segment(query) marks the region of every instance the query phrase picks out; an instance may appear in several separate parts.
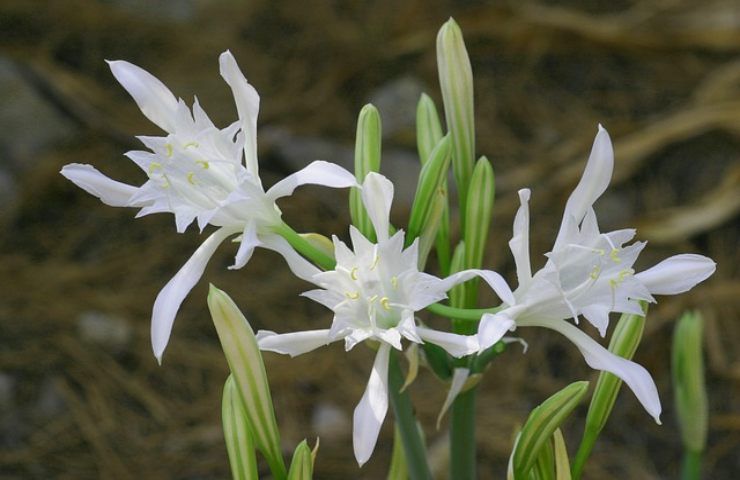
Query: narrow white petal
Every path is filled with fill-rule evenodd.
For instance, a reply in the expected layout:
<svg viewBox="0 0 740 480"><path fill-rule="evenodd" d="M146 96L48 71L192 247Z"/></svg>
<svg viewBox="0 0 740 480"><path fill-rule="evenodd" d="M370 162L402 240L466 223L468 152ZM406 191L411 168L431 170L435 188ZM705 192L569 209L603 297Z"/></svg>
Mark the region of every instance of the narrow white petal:
<svg viewBox="0 0 740 480"><path fill-rule="evenodd" d="M481 318L477 335L480 351L486 350L501 340L507 332L514 330L516 326L515 321L507 315L503 313L497 313L495 314L484 314Z"/></svg>
<svg viewBox="0 0 740 480"><path fill-rule="evenodd" d="M451 275L440 281L439 288L447 291L456 285L469 280L477 276L483 279L494 291L504 303L510 306L515 305L516 301L512 291L503 277L495 271L485 270L469 269Z"/></svg>
<svg viewBox="0 0 740 480"><path fill-rule="evenodd" d="M437 430L439 430L442 419L449 408L464 386L470 374L470 370L466 368L454 368L453 375L451 382L445 401L438 415L436 423Z"/></svg>
<svg viewBox="0 0 740 480"><path fill-rule="evenodd" d="M605 337L608 328L609 320L610 307L602 304L594 304L582 308L581 313L593 326L597 328L601 337Z"/></svg>
<svg viewBox="0 0 740 480"><path fill-rule="evenodd" d="M713 274L716 268L715 262L709 258L695 254L681 254L666 259L649 269L634 276L645 285L652 294L665 295L679 294L687 291Z"/></svg>
<svg viewBox="0 0 740 480"><path fill-rule="evenodd" d="M611 353L579 329L566 321L559 320L557 321L528 321L524 323L520 322L518 326L540 326L557 331L566 337L577 346L589 366L597 370L608 371L621 379L629 386L645 409L660 424L661 405L656 386L649 372L640 365Z"/></svg>
<svg viewBox="0 0 740 480"><path fill-rule="evenodd" d="M390 349L390 345L381 342L364 395L355 409L353 417L353 441L354 451L357 462L361 466L368 461L376 445L380 429L388 409L388 369Z"/></svg>
<svg viewBox="0 0 740 480"><path fill-rule="evenodd" d="M246 265L250 259L254 251L255 247L259 246L261 243L257 235L257 229L255 221L249 221L246 225L241 236L240 243L235 259L235 263L231 266L227 267L232 270L240 269Z"/></svg>
<svg viewBox="0 0 740 480"><path fill-rule="evenodd" d="M314 276L322 271L312 264L295 251L285 239L275 234L260 235L261 246L274 251L282 255L292 272L298 277L307 281L311 281Z"/></svg>
<svg viewBox="0 0 740 480"><path fill-rule="evenodd" d="M529 248L529 226L530 220L529 209L530 189L521 189L518 193L520 201L520 207L516 214L513 225L513 234L512 238L509 242L509 246L515 261L518 282L519 288L525 288L530 282L532 278Z"/></svg>
<svg viewBox="0 0 740 480"><path fill-rule="evenodd" d="M576 224L580 224L587 211L606 189L611 179L613 171L613 150L610 138L607 131L599 125L589 158L581 179L569 198L566 205L563 218L573 217ZM563 241L564 231L562 227L558 235L553 250L557 249Z"/></svg>
<svg viewBox="0 0 740 480"><path fill-rule="evenodd" d="M156 358L161 363L163 354L168 342L177 312L184 299L200 279L208 262L220 244L231 235L238 233L233 229L221 228L209 236L177 273L165 286L158 295L153 306L151 333L152 346Z"/></svg>
<svg viewBox="0 0 740 480"><path fill-rule="evenodd" d="M256 336L260 350L289 355L293 357L312 351L333 341L329 335L329 329L317 330L280 334L270 331L262 330L258 331Z"/></svg>
<svg viewBox="0 0 740 480"><path fill-rule="evenodd" d="M256 137L257 121L260 99L258 94L254 87L248 83L245 77L239 68L233 55L228 50L219 55L220 73L231 89L234 97L242 130L245 135L245 143L244 147L246 166L247 170L258 180L258 162Z"/></svg>
<svg viewBox="0 0 740 480"><path fill-rule="evenodd" d="M109 66L114 76L133 98L144 115L157 126L170 133L175 133L176 115L178 107L178 101L169 89L158 79L143 69L126 61L108 61Z"/></svg>
<svg viewBox="0 0 740 480"><path fill-rule="evenodd" d="M454 357L458 358L464 356L480 351L478 340L476 335L463 335L439 331L424 327L417 327L416 332L421 339L441 347Z"/></svg>
<svg viewBox="0 0 740 480"><path fill-rule="evenodd" d="M318 160L311 163L304 168L292 174L278 182L269 189L266 194L269 199L273 201L283 197L291 195L298 186L309 184L321 185L333 188L346 188L357 185L354 175L339 165L324 161Z"/></svg>
<svg viewBox="0 0 740 480"><path fill-rule="evenodd" d="M362 186L361 197L375 230L377 238L379 243L389 238L389 229L390 223L389 218L394 192L393 184L387 178L380 174L371 171L366 177Z"/></svg>
<svg viewBox="0 0 740 480"><path fill-rule="evenodd" d="M142 206L140 205L129 205L129 201L139 188L113 180L106 176L90 165L78 164L70 164L64 166L60 173L69 180L82 189L98 198L107 205L116 207L131 206Z"/></svg>

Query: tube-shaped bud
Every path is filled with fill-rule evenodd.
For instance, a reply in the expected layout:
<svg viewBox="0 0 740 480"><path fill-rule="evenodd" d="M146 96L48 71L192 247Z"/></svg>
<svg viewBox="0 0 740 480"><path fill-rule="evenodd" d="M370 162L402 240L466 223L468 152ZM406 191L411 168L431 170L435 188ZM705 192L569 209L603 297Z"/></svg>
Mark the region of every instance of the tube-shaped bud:
<svg viewBox="0 0 740 480"><path fill-rule="evenodd" d="M230 375L224 385L222 405L222 419L224 434L233 480L250 480L258 478L258 474L254 442L251 435L246 410L240 394L232 375Z"/></svg>
<svg viewBox="0 0 740 480"><path fill-rule="evenodd" d="M379 172L381 160L382 128L380 115L376 107L371 104L367 104L361 110L358 117L354 158L355 166L355 174L358 184L362 184L366 175L371 172ZM353 187L350 192L350 212L352 223L359 229L362 234L373 242L375 238L375 233L370 219L362 203L359 188Z"/></svg>

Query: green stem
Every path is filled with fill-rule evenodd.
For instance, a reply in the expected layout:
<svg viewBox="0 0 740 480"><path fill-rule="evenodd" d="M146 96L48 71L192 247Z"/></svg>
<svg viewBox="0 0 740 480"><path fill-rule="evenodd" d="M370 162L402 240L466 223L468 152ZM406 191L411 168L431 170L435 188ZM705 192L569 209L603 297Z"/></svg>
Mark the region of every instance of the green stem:
<svg viewBox="0 0 740 480"><path fill-rule="evenodd" d="M572 480L580 480L583 470L595 444L596 440L599 435L600 431L599 429L591 428L586 424L583 437L577 452L571 469L572 473Z"/></svg>
<svg viewBox="0 0 740 480"><path fill-rule="evenodd" d="M460 320L475 321L479 321L482 315L489 313L496 313L503 309L500 307L496 307L479 309L471 308L459 308L453 307L439 303L435 303L426 307L426 309L435 314L441 316Z"/></svg>
<svg viewBox="0 0 740 480"><path fill-rule="evenodd" d="M461 394L455 399L451 408L450 447L451 460L450 467L450 478L457 480L474 480L476 476L476 455L475 432L475 398L477 389L474 388Z"/></svg>
<svg viewBox="0 0 740 480"><path fill-rule="evenodd" d="M681 480L699 480L701 477L701 467L702 451L696 451L686 450L684 454L681 475Z"/></svg>
<svg viewBox="0 0 740 480"><path fill-rule="evenodd" d="M400 392L404 382L398 359L397 352L393 351L390 356L389 371L389 395L395 418L396 424L399 430L405 453L409 477L413 480L430 480L432 476L427 461L426 450L417 425L408 391Z"/></svg>
<svg viewBox="0 0 740 480"><path fill-rule="evenodd" d="M281 236L296 250L304 256L309 259L322 268L326 270L334 270L336 263L335 259L313 245L302 237L289 226L283 222L281 225L274 227L274 232Z"/></svg>

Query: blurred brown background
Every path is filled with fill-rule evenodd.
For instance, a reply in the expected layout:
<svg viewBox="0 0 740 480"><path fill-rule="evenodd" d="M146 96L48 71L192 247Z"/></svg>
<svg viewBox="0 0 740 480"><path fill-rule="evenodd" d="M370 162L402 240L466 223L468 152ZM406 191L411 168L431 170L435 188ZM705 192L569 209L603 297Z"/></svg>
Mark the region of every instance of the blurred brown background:
<svg viewBox="0 0 740 480"><path fill-rule="evenodd" d="M229 91L218 75L217 54L230 48L262 98L259 133L260 161L267 184L315 158L349 164L357 113L368 100L380 107L384 122L384 171L406 185L393 211L402 225L415 179L413 111L421 90L440 102L435 63L435 31L451 15L464 31L475 75L478 152L492 159L497 174L497 206L486 264L513 279L508 242L517 188L533 187L533 259L548 251L566 198L580 174L599 121L614 139L617 166L611 189L596 205L604 230L637 225L639 237L650 242L637 267L644 268L674 253L695 252L712 256L720 265L714 277L685 296L664 299L651 310L645 338L635 358L654 374L664 403L663 427L654 424L629 391L624 390L587 469L585 478L676 479L681 453L668 367L673 321L686 308L697 308L705 315L709 394L711 411L705 478L730 479L740 476L740 391L738 245L740 184L740 5L735 1L496 2L408 1L345 2L172 0L4 1L0 4L0 473L0 478L99 478L208 479L229 477L220 424L220 396L227 369L204 303L208 280L231 293L255 327L283 331L326 327L331 313L296 295L309 286L291 278L280 257L260 250L242 272L226 271L236 249L226 244L212 261L206 275L180 311L163 366L158 368L149 347L149 313L156 294L203 239L194 229L178 236L171 215L157 215L134 220L134 210L108 208L57 174L66 162L90 163L115 178L139 184L145 180L122 152L136 147L135 134L159 134L111 76L103 59L126 59L152 72L190 103L194 92L217 124L224 126L237 117ZM321 437L316 478L384 478L391 451L389 420L373 459L358 472L351 450L351 413L365 386L373 357L363 346L347 354L337 345L294 359L267 354L266 360L286 452L304 438ZM552 333L520 330L531 350L510 349L488 370L478 399L478 445L480 478L503 478L513 432L534 406L571 381L596 378L572 346ZM297 228L346 235L346 193L307 187L281 204L288 222ZM427 371L411 389L438 468L444 472L445 424L436 432L433 422L446 393ZM577 411L566 428L571 452L576 449L585 407Z"/></svg>

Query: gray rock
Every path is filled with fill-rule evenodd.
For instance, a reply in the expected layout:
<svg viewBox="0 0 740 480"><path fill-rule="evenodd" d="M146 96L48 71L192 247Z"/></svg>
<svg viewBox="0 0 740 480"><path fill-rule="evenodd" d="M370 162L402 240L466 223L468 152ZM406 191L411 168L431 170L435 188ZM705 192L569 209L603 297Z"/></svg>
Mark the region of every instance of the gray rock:
<svg viewBox="0 0 740 480"><path fill-rule="evenodd" d="M406 131L414 132L415 128L416 107L421 95L424 90L424 86L421 81L414 77L408 76L402 76L385 84L371 94L370 101L380 111L384 138L389 138Z"/></svg>
<svg viewBox="0 0 740 480"><path fill-rule="evenodd" d="M328 440L347 437L351 432L351 425L349 417L345 411L332 403L322 402L314 408L311 421L313 430L320 438Z"/></svg>
<svg viewBox="0 0 740 480"><path fill-rule="evenodd" d="M92 311L81 314L77 322L79 334L83 341L95 344L110 350L116 353L125 350L132 338L133 334L131 325L124 319L108 315L100 312Z"/></svg>

